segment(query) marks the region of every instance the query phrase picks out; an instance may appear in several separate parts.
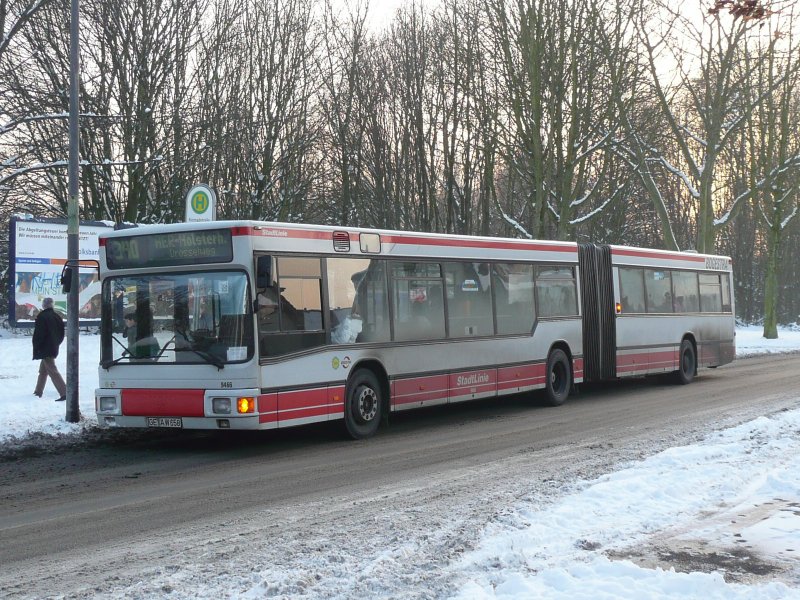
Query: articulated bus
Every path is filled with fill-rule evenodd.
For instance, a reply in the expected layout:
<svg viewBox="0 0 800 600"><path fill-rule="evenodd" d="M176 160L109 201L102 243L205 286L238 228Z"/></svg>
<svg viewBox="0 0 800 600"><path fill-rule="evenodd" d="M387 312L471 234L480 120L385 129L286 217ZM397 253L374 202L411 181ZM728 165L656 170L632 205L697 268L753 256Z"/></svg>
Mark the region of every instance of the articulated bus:
<svg viewBox="0 0 800 600"><path fill-rule="evenodd" d="M269 222L223 221L134 228L100 234L100 273L102 284L102 352L96 406L99 424L109 427L220 429L271 429L339 419L353 438L371 437L393 411L541 390L547 403L560 406L578 383L669 372L677 383L690 384L699 367L714 367L733 361L735 351L731 259L724 257L616 246L357 229Z"/></svg>

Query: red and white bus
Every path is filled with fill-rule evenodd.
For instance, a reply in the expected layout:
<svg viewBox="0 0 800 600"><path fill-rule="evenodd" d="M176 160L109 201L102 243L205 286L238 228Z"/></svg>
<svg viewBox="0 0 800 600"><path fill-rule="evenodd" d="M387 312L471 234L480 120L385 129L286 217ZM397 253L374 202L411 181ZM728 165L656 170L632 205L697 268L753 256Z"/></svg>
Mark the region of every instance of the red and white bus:
<svg viewBox="0 0 800 600"><path fill-rule="evenodd" d="M731 260L725 257L627 247L241 221L142 227L100 234L100 272L102 283L102 353L96 407L100 425L112 427L175 427L205 429L271 429L341 419L353 438L371 436L393 411L543 389L549 404L562 404L576 383L672 372L677 382L690 383L698 367L716 367L734 359L734 328Z"/></svg>

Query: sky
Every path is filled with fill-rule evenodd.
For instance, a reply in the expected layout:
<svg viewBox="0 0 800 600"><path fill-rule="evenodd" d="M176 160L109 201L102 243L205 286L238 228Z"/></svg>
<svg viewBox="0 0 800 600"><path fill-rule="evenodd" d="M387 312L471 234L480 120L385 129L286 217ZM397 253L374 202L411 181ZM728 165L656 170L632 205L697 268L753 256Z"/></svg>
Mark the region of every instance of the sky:
<svg viewBox="0 0 800 600"><path fill-rule="evenodd" d="M800 599L800 392L793 409L764 416L726 430L711 430L697 443L673 448L623 465L620 469L589 480L576 480L548 498L534 494L499 509L501 518L483 524L477 545L441 568L441 576L454 583L452 597L461 600L498 598L597 599L610 598ZM293 556L292 569L258 560L260 553L267 555L270 540L253 539L245 559L236 552L212 565L188 558L178 571L160 570L127 587L111 590L109 597L155 597L161 589L171 589L170 598L231 598L292 597L300 572L316 573L314 586L304 591L304 598L345 597L353 591L351 569L325 568L325 559L312 553ZM30 338L0 330L0 382L4 391L0 416L0 445L13 444L33 433L80 435L82 428L97 426L92 402L99 355L99 335L81 336L81 425L64 422L64 403L53 402L57 394L49 383L42 400L32 395L37 363L30 360ZM800 330L781 330L779 340L763 340L759 327L737 328L737 356L742 357L771 353L800 352ZM355 572L391 570L397 557L414 550L401 533L392 532L377 543L386 547L383 555L356 557ZM719 569L676 571L670 565L684 555L719 563ZM766 577L752 577L737 568L737 560L766 565L771 571ZM416 589L411 576L413 596L426 597L426 589ZM419 564L421 582L432 565ZM267 566L249 570L242 560ZM56 361L65 373L64 355Z"/></svg>

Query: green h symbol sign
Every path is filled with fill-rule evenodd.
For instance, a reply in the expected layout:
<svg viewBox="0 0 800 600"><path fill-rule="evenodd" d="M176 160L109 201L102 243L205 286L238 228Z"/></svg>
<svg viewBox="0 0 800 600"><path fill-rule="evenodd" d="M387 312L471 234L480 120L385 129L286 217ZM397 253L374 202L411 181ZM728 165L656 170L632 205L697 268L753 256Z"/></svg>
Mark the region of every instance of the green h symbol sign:
<svg viewBox="0 0 800 600"><path fill-rule="evenodd" d="M208 208L210 204L208 196L205 191L197 191L193 196L191 201L191 205L194 212L198 214L203 214Z"/></svg>

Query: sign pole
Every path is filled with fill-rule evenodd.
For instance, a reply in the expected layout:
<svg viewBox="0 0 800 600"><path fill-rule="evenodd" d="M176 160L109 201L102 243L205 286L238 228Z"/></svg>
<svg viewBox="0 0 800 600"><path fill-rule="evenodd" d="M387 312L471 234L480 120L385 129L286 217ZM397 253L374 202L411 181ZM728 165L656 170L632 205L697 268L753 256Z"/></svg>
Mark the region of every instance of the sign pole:
<svg viewBox="0 0 800 600"><path fill-rule="evenodd" d="M67 387L66 422L77 423L80 419L79 396L79 276L79 148L79 0L71 0L70 39L70 94L69 117L69 151L68 186L69 190L67 236L68 264L74 267L70 271L72 279L67 301Z"/></svg>

